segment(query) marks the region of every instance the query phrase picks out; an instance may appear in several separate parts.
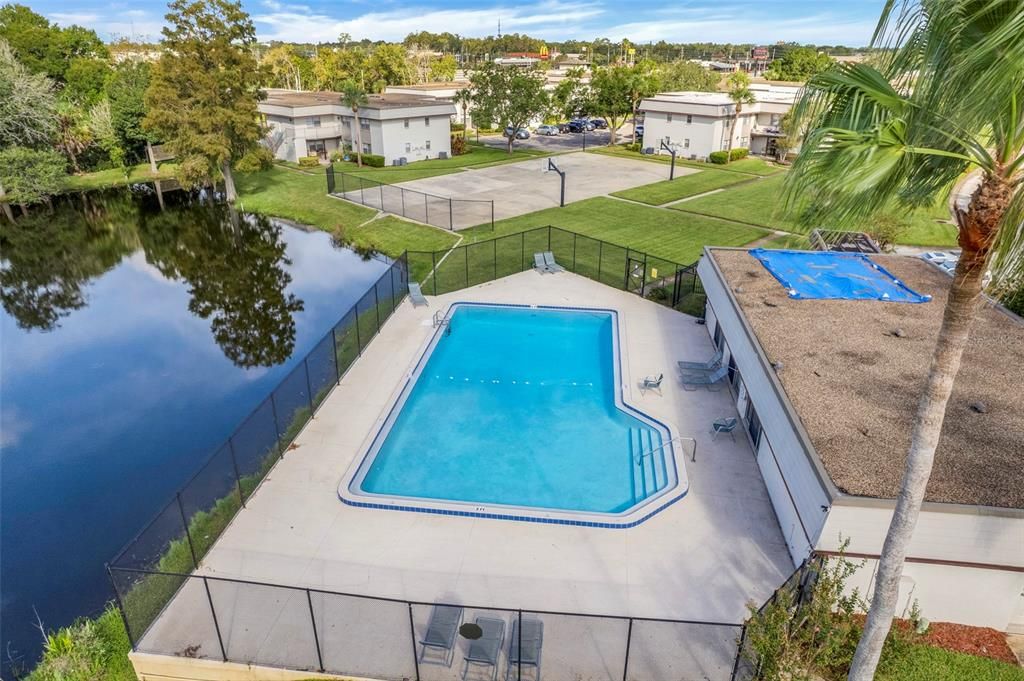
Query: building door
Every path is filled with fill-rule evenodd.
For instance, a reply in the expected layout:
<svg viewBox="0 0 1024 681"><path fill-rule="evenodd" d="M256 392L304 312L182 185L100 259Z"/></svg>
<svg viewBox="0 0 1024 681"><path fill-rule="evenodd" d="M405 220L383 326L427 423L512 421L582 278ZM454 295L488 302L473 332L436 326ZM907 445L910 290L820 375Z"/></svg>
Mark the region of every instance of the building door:
<svg viewBox="0 0 1024 681"><path fill-rule="evenodd" d="M776 157L778 152L777 145L777 138L769 138L767 141L765 151L765 155L771 157Z"/></svg>
<svg viewBox="0 0 1024 681"><path fill-rule="evenodd" d="M312 156L317 156L323 160L327 160L327 151L325 142L322 140L313 140L307 142L307 155Z"/></svg>

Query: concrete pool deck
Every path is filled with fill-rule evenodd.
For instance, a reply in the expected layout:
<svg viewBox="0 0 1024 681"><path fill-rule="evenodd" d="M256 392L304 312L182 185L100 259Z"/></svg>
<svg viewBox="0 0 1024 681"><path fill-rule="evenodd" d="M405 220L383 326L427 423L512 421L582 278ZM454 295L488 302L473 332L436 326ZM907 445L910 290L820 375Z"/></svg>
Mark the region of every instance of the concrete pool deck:
<svg viewBox="0 0 1024 681"><path fill-rule="evenodd" d="M714 352L705 328L686 315L570 273L541 275L531 271L429 299L430 306L415 308L406 299L373 340L204 559L197 574L425 602L444 601L486 607L738 623L745 619L747 602L764 602L794 568L750 447L742 433L710 440L710 422L736 413L728 390L684 392L677 379L676 360L704 360ZM632 529L605 529L360 508L343 505L337 494L338 484L373 436L433 332L432 315L456 301L468 301L612 308L619 311L623 385L628 401L698 442L697 461L681 461L691 486L686 497ZM211 583L220 627L231 659L237 656L266 664L280 654L279 665L303 669L285 656L286 641L309 647L305 592L280 600L266 588ZM171 654L201 643L200 657L220 658L201 581L192 580L165 609L138 646L141 651ZM397 644L410 659L407 606L350 599L339 619L359 622L358 636L348 629L333 649L350 648L350 661L334 670L380 678L401 678L405 670L380 671L353 662L359 656L382 655L377 633L387 619L406 630ZM731 667L738 629L703 630L715 640L702 653L710 659L683 666L717 679ZM590 642L600 651L603 627L611 641L620 639L617 620L592 620ZM547 624L544 666L557 664L558 624ZM663 391L640 393L637 383L643 376L665 372ZM310 605L320 623L333 617L324 599L343 599L318 594ZM579 640L579 626L563 628L567 647ZM423 605L414 613L418 629L426 622L430 609ZM650 631L651 646L673 655L653 641L666 633ZM655 670L636 678L659 678ZM329 631L320 631L325 650ZM599 663L614 669L614 660Z"/></svg>

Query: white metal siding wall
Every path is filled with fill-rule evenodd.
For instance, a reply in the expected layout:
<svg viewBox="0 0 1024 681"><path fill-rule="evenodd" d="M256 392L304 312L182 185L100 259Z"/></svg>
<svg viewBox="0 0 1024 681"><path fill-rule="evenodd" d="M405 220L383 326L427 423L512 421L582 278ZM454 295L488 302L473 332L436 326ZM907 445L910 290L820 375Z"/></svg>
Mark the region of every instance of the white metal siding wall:
<svg viewBox="0 0 1024 681"><path fill-rule="evenodd" d="M660 142L669 136L672 143L679 145L677 155L685 157L695 156L699 159L705 159L715 148L714 143L718 120L713 118L694 115L692 123L686 124L686 114L674 113L672 122L668 122L666 112L645 112L643 147L652 147L660 153ZM690 139L689 148L682 148L684 139Z"/></svg>
<svg viewBox="0 0 1024 681"><path fill-rule="evenodd" d="M409 128L405 128L405 118L388 119L379 122L382 130L382 146L385 163L389 165L396 159L405 157L409 162L438 158L442 152L450 155L450 117L446 115L430 116L430 126L425 125L423 116L409 117ZM410 151L405 151L405 143L409 144ZM428 140L430 148L426 149Z"/></svg>
<svg viewBox="0 0 1024 681"><path fill-rule="evenodd" d="M815 545L825 523L830 497L805 451L794 427L766 372L723 283L708 258L704 256L698 265L698 272L706 292L709 305L713 308L716 322L722 326L724 337L762 424L763 433L770 442L773 458L784 481L782 494L769 488L775 507L792 506L794 514L801 523L802 544ZM767 463L759 456L759 466L766 467ZM798 553L794 558L795 563L804 557Z"/></svg>

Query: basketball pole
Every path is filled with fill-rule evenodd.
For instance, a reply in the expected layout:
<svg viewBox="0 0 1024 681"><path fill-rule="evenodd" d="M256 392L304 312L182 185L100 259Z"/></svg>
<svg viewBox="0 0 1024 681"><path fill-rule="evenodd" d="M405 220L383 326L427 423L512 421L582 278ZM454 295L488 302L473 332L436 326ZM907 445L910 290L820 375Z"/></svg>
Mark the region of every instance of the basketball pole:
<svg viewBox="0 0 1024 681"><path fill-rule="evenodd" d="M551 158L548 158L547 163L547 170L550 171L552 170L559 174L560 178L560 207L564 207L565 203L565 186L566 176L565 172L559 169L555 164Z"/></svg>

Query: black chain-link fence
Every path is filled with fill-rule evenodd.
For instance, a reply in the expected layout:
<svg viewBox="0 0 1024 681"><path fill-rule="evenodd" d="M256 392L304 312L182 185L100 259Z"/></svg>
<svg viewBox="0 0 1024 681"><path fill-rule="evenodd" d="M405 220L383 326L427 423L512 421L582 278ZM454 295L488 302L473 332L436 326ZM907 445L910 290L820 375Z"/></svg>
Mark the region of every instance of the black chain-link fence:
<svg viewBox="0 0 1024 681"><path fill-rule="evenodd" d="M534 268L536 255L550 252L558 264L567 270L621 290L631 291L647 299L696 316L703 316L705 295L694 265L686 265L556 227L546 226L479 242L463 245L447 251L412 251L407 254L412 274L422 278L421 284L424 292L433 295L446 293Z"/></svg>
<svg viewBox="0 0 1024 681"><path fill-rule="evenodd" d="M328 166L326 170L328 194L382 211L434 226L453 231L481 225L494 225L494 201L445 197L374 180L360 173L336 172L332 166ZM397 179L401 179L401 170L388 171Z"/></svg>
<svg viewBox="0 0 1024 681"><path fill-rule="evenodd" d="M231 520L249 498L289 445L408 292L408 262L403 254L240 425L138 535L110 562L109 569L119 575L115 583L129 633L134 637L142 634L185 582L184 575L195 569Z"/></svg>

